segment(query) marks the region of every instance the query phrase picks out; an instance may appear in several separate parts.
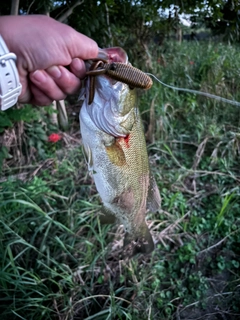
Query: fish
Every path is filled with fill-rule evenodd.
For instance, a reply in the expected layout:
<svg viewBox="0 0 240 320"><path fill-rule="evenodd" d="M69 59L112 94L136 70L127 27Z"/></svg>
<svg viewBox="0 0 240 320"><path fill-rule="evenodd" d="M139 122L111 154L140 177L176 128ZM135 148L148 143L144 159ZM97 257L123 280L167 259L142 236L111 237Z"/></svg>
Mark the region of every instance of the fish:
<svg viewBox="0 0 240 320"><path fill-rule="evenodd" d="M115 220L124 226L125 232L123 256L132 256L138 253L148 254L154 250L154 241L146 223L146 215L148 211L156 212L160 207L161 199L157 185L153 176L150 171L146 144L143 127L137 100L137 93L135 88L130 88L128 84L113 79L106 74L96 75L94 98L90 105L89 100L90 81L86 82L85 97L80 112L80 129L84 153L89 171L93 178L103 204L101 220L113 222ZM109 57L109 62L119 62L128 64L128 58L126 52L121 48L105 49Z"/></svg>

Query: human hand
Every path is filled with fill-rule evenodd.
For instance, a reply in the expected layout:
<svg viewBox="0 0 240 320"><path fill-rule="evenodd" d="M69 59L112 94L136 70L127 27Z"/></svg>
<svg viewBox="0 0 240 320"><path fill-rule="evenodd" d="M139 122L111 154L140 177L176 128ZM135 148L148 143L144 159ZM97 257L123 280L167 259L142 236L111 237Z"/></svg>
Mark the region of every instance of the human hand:
<svg viewBox="0 0 240 320"><path fill-rule="evenodd" d="M72 94L79 90L81 83L80 79L84 78L86 70L84 60L96 58L98 53L98 47L95 41L79 33L72 28L49 17L42 15L29 15L25 16L4 16L0 17L0 32L10 52L16 53L17 59L17 67L19 74L20 81L22 85L22 91L19 97L19 102L24 103L31 103L39 105L49 105L54 100L63 100L68 94Z"/></svg>

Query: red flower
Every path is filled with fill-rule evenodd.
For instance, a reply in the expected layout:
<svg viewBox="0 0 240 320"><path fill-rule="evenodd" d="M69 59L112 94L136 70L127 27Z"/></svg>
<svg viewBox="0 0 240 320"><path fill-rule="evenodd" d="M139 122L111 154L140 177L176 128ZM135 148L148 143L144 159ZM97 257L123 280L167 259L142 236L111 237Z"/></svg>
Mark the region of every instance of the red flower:
<svg viewBox="0 0 240 320"><path fill-rule="evenodd" d="M61 139L61 136L60 135L56 133L52 133L48 138L48 142L55 143Z"/></svg>
<svg viewBox="0 0 240 320"><path fill-rule="evenodd" d="M190 65L194 65L194 61L190 61L190 63L189 61Z"/></svg>

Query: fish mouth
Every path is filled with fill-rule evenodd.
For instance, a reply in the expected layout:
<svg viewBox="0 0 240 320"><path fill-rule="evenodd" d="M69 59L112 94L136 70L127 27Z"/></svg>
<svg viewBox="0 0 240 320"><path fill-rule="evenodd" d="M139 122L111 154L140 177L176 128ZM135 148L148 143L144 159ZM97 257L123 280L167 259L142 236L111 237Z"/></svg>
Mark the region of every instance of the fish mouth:
<svg viewBox="0 0 240 320"><path fill-rule="evenodd" d="M117 62L128 64L128 56L124 49L123 49L120 47L112 47L110 48L99 48L98 55L96 59L103 60L107 61L108 63Z"/></svg>
<svg viewBox="0 0 240 320"><path fill-rule="evenodd" d="M128 56L125 50L120 47L112 47L110 48L99 48L97 57L95 59L85 60L85 63L86 71L89 71L93 63L97 61L101 61L105 63L110 63L119 62L124 64L128 64Z"/></svg>

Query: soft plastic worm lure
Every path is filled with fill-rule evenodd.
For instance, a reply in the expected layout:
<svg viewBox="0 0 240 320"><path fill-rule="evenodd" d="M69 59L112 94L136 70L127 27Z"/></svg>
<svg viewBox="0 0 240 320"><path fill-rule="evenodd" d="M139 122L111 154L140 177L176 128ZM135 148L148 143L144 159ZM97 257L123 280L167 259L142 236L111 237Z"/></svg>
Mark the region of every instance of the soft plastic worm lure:
<svg viewBox="0 0 240 320"><path fill-rule="evenodd" d="M98 61L92 64L89 71L85 74L90 76L90 86L89 99L88 104L91 104L94 98L95 84L95 76L105 74L111 78L118 81L128 84L130 88L134 88L149 89L153 83L151 78L145 73L129 64L122 63L118 62L106 63L108 62L104 61Z"/></svg>

